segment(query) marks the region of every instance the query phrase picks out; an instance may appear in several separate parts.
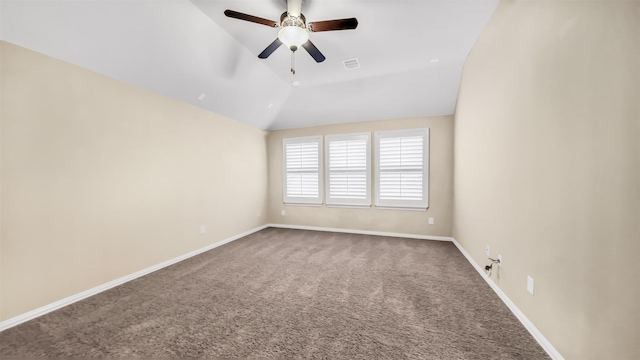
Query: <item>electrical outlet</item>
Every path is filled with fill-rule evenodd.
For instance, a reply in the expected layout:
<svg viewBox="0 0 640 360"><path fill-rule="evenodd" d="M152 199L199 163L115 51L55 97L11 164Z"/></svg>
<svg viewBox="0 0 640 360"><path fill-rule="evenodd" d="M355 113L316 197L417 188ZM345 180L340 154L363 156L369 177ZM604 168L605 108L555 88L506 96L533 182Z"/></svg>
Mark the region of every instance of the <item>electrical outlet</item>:
<svg viewBox="0 0 640 360"><path fill-rule="evenodd" d="M428 219L428 223L431 225L435 224L434 223L434 217L429 217Z"/></svg>
<svg viewBox="0 0 640 360"><path fill-rule="evenodd" d="M261 216L261 212L257 212L257 218L260 218Z"/></svg>
<svg viewBox="0 0 640 360"><path fill-rule="evenodd" d="M486 256L489 257L490 255L490 246L488 245L486 245L485 252L486 252Z"/></svg>
<svg viewBox="0 0 640 360"><path fill-rule="evenodd" d="M285 210L281 210L281 214L282 216L286 216L286 211Z"/></svg>
<svg viewBox="0 0 640 360"><path fill-rule="evenodd" d="M201 225L200 229L200 233L203 234L207 233L206 232L206 227L205 225Z"/></svg>
<svg viewBox="0 0 640 360"><path fill-rule="evenodd" d="M503 263L502 260L502 256L500 255L498 255L498 259L499 261L498 266L501 267L502 267Z"/></svg>
<svg viewBox="0 0 640 360"><path fill-rule="evenodd" d="M532 295L534 295L534 280L532 277L528 276L527 277L527 291Z"/></svg>

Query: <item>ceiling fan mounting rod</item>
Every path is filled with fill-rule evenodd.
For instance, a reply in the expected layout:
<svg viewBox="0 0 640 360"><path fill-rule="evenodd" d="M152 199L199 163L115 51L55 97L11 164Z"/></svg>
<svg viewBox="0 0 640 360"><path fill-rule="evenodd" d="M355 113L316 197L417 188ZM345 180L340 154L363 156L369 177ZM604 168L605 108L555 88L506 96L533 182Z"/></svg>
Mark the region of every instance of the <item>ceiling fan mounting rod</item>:
<svg viewBox="0 0 640 360"><path fill-rule="evenodd" d="M287 0L286 2L287 8L287 12L292 15L295 16L301 15L302 5L303 0Z"/></svg>

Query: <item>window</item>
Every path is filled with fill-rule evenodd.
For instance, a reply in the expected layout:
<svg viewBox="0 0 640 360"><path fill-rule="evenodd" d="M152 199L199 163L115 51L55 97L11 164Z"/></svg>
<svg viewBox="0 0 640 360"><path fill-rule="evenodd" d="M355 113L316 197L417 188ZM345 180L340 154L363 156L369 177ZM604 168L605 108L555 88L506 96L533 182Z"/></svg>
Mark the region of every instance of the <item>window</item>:
<svg viewBox="0 0 640 360"><path fill-rule="evenodd" d="M321 145L322 139L320 135L315 137L293 138L289 138L283 139L283 162L284 166L283 181L283 202L286 204L311 204L318 205L322 204L322 171L321 164L322 160Z"/></svg>
<svg viewBox="0 0 640 360"><path fill-rule="evenodd" d="M326 182L327 186L326 205L361 206L371 206L370 146L370 133L362 134L336 135L326 136L325 141L326 175Z"/></svg>
<svg viewBox="0 0 640 360"><path fill-rule="evenodd" d="M376 132L376 206L382 207L424 209L428 208L428 174L429 142L429 129L409 130Z"/></svg>

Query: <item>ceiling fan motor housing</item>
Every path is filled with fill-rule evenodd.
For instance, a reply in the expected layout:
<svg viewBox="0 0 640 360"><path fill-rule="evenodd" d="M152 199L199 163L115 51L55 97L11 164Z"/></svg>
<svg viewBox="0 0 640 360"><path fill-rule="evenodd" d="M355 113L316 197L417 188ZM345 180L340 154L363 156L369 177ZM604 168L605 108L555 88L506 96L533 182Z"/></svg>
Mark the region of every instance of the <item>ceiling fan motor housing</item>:
<svg viewBox="0 0 640 360"><path fill-rule="evenodd" d="M288 15L288 12L285 12L281 15L280 20L280 26L282 27L291 26L295 26L300 27L306 29L306 19L304 15L302 14L301 13L299 17L293 16Z"/></svg>

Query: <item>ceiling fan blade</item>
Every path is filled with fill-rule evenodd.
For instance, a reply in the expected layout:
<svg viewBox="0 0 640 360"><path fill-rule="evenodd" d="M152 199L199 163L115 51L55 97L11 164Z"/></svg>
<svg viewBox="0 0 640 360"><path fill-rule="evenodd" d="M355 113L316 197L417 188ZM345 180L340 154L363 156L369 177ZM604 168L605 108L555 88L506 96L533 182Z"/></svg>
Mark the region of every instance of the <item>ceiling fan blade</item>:
<svg viewBox="0 0 640 360"><path fill-rule="evenodd" d="M228 17L234 18L247 21L265 25L271 27L277 27L278 23L274 21L246 14L231 10L224 10L224 14Z"/></svg>
<svg viewBox="0 0 640 360"><path fill-rule="evenodd" d="M315 60L315 61L319 63L324 61L326 58L310 40L308 41L302 45L305 49Z"/></svg>
<svg viewBox="0 0 640 360"><path fill-rule="evenodd" d="M258 55L259 58L264 59L265 59L271 55L282 43L277 37L273 42Z"/></svg>
<svg viewBox="0 0 640 360"><path fill-rule="evenodd" d="M302 14L301 13L302 0L287 0L287 10L288 14L292 16L298 17Z"/></svg>
<svg viewBox="0 0 640 360"><path fill-rule="evenodd" d="M313 22L309 23L309 27L311 31L316 32L326 31L355 29L358 25L358 22L356 18L349 18L345 19L342 19Z"/></svg>

